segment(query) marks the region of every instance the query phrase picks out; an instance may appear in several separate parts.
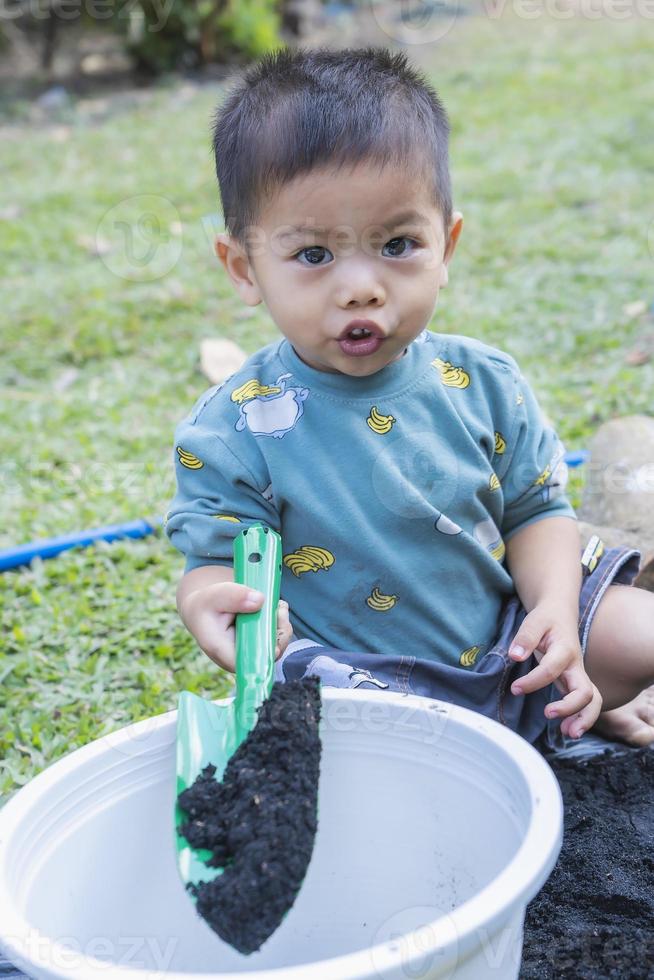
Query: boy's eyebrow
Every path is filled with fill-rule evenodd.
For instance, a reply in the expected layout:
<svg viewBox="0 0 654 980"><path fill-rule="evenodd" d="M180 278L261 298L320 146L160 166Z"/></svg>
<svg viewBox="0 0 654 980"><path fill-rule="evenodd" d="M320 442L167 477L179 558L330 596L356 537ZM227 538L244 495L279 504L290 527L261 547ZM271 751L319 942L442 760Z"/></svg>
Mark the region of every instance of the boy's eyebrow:
<svg viewBox="0 0 654 980"><path fill-rule="evenodd" d="M427 218L415 209L408 209L397 214L387 222L383 222L384 225L392 228L396 228L400 225L414 222L422 224L428 220ZM301 234L308 231L319 232L324 232L326 228L313 224L308 225L296 225L286 226L285 231L285 235Z"/></svg>
<svg viewBox="0 0 654 980"><path fill-rule="evenodd" d="M428 219L418 211L415 209L408 209L398 214L390 220L391 227L394 228L402 224L415 222L420 223L426 222Z"/></svg>

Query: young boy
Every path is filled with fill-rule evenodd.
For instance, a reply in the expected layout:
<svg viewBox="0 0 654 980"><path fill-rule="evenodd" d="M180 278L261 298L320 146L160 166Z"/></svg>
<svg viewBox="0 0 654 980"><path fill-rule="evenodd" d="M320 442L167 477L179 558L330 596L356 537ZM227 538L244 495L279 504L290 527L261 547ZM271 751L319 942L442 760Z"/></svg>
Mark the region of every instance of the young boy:
<svg viewBox="0 0 654 980"><path fill-rule="evenodd" d="M471 338L427 330L461 231L463 216L452 208L448 162L448 120L435 91L402 53L370 47L337 51L283 49L250 66L215 115L214 152L227 233L217 236L215 250L242 300L251 306L264 302L283 337L252 355L226 382L207 391L176 429L174 455L178 488L167 515L166 534L187 559L177 596L179 615L202 649L221 667L234 671L234 614L258 609L264 598L233 582L232 541L243 526L260 521L281 533L284 554L276 670L281 681L316 672L325 684L411 692L463 704L508 725L544 750L555 747L595 726L604 734L636 745L654 741L654 595L630 586L639 568L639 552L625 548L598 549L582 563L576 516L565 495L566 473L562 444L541 414L535 397L512 357Z"/></svg>

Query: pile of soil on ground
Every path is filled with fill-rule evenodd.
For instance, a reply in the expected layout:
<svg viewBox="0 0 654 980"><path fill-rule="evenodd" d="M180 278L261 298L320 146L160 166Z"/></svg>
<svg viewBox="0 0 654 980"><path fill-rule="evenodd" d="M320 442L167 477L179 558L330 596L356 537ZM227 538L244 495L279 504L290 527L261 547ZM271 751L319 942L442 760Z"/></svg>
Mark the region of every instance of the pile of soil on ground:
<svg viewBox="0 0 654 980"><path fill-rule="evenodd" d="M208 865L226 869L211 882L186 885L197 900L197 911L224 940L245 955L256 951L277 928L299 892L311 858L317 826L317 808L321 744L319 734L321 705L319 677L312 676L294 681L274 684L269 698L259 707L256 725L229 760L220 783L214 778L215 766L207 766L193 784L178 796L178 802L191 819L179 829L191 846L212 851Z"/></svg>
<svg viewBox="0 0 654 980"><path fill-rule="evenodd" d="M586 760L547 759L559 780L565 808L563 845L557 865L540 893L527 907L521 980L614 980L646 980L654 977L654 751L649 747L616 754L607 752Z"/></svg>

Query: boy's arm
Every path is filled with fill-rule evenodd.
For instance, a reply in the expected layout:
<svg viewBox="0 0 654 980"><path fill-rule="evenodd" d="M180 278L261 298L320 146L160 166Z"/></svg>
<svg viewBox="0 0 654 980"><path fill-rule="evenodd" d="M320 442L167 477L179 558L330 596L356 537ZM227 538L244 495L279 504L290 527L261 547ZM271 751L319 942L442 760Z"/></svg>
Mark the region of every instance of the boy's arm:
<svg viewBox="0 0 654 980"><path fill-rule="evenodd" d="M569 517L554 516L546 517L519 530L505 542L507 563L520 599L527 612L531 612L536 606L544 602L556 605L564 616L574 624L576 630L579 604L578 599L581 584L580 537L577 520Z"/></svg>
<svg viewBox="0 0 654 980"><path fill-rule="evenodd" d="M248 587L233 581L233 544L235 536L252 523L261 523L279 531L279 519L270 491L270 478L245 434L242 440L243 454L251 453L246 461L237 456L224 439L231 431L224 418L224 407L218 404L217 392L199 412L194 411L175 428L174 459L177 489L165 520L165 531L171 541L186 557L185 572L177 587L177 609L184 624L207 655L225 669L233 671L235 667L235 615L257 611L265 598L260 592L255 602L247 605ZM277 611L278 631L276 657L282 652L292 633L286 601L280 600Z"/></svg>
<svg viewBox="0 0 654 980"><path fill-rule="evenodd" d="M508 358L513 384L505 387L505 402L500 408L500 425L506 425L505 446L496 470L502 486L504 507L501 531L506 546L506 561L516 589L527 613L510 647L509 654L514 661L523 661L533 653L539 665L512 684L513 694L530 693L553 682L564 698L546 705L545 716L562 718L561 731L576 738L595 723L601 709L601 696L585 672L578 632L581 544L575 512L566 496L567 471L562 443L542 412L534 393L514 360Z"/></svg>
<svg viewBox="0 0 654 980"><path fill-rule="evenodd" d="M564 696L560 701L552 702L545 707L546 717L562 717L561 729L564 734L579 737L594 724L601 710L602 700L598 690L585 673L578 634L578 600L581 582L580 537L576 521L568 517L545 517L518 530L506 543L506 560L518 593L527 613L508 651L513 660L524 661L533 651L540 662L535 668L512 685L513 694L529 693L553 682Z"/></svg>
<svg viewBox="0 0 654 980"><path fill-rule="evenodd" d="M512 360L512 385L506 385L505 402L501 410L500 424L506 435L506 444L497 459L496 473L501 483L503 498L503 516L501 532L506 545L509 539L530 524L541 521L546 517L563 516L575 519L576 515L566 495L568 472L565 460L565 448L554 429L544 416L533 390Z"/></svg>
<svg viewBox="0 0 654 980"><path fill-rule="evenodd" d="M280 532L280 519L270 493L270 477L248 434L243 435L241 456L237 456L224 439L230 434L215 398L197 418L188 417L176 426L173 453L177 490L166 515L165 531L171 542L186 558L185 573L211 565L223 568L232 564L234 538L248 525L258 522Z"/></svg>

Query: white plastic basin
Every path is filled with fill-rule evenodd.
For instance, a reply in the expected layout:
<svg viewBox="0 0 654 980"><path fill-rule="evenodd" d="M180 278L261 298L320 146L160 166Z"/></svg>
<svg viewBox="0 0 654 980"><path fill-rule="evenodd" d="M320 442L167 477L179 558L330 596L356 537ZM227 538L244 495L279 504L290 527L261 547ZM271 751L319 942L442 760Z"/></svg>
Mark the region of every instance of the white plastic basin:
<svg viewBox="0 0 654 980"><path fill-rule="evenodd" d="M323 689L322 754L319 794L319 826L314 852L301 892L279 929L257 953L245 957L220 940L198 915L178 876L173 831L175 711L132 725L77 750L48 768L14 796L0 812L0 944L7 956L33 978L142 980L166 976L183 980L250 975L251 980L348 980L363 978L458 978L462 980L518 978L525 907L544 883L556 861L562 840L562 803L558 783L544 759L524 740L496 723L466 709L413 695L328 687Z"/></svg>

